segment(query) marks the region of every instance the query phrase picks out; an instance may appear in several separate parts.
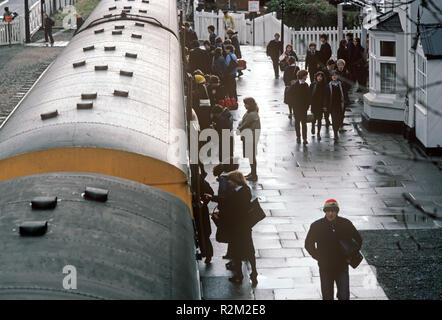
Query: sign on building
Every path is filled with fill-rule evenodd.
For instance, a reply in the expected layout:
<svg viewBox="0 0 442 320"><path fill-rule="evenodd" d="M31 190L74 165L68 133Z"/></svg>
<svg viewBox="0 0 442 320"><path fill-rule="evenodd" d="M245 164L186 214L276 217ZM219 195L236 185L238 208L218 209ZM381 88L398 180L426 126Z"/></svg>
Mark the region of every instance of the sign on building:
<svg viewBox="0 0 442 320"><path fill-rule="evenodd" d="M259 12L259 1L249 0L248 3L248 11L251 12L255 12L255 13Z"/></svg>

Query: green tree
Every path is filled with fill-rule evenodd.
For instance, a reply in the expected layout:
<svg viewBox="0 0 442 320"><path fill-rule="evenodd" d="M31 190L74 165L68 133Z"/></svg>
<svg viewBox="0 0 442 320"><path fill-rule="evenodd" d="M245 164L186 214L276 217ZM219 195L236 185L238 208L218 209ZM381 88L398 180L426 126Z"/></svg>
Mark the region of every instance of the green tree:
<svg viewBox="0 0 442 320"><path fill-rule="evenodd" d="M284 20L285 24L296 29L303 27L328 27L337 26L337 10L335 6L329 4L327 0L286 0L286 4ZM357 25L359 11L349 11L345 10L343 13L343 21L344 27L351 28ZM268 6L267 12L277 12L278 19L280 19L280 0L272 0L265 4Z"/></svg>

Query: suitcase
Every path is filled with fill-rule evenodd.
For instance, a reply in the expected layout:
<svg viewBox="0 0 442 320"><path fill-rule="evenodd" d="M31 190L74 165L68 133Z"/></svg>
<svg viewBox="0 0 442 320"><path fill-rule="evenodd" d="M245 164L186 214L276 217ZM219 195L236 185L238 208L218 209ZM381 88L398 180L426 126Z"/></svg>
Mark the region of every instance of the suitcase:
<svg viewBox="0 0 442 320"><path fill-rule="evenodd" d="M239 59L238 62L237 70L243 70L247 69L247 62L244 60Z"/></svg>

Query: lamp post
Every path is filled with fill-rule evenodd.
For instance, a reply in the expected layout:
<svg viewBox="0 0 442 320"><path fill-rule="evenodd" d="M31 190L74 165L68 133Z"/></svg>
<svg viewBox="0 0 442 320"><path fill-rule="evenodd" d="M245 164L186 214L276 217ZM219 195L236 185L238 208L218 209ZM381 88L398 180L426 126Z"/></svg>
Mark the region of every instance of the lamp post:
<svg viewBox="0 0 442 320"><path fill-rule="evenodd" d="M281 45L284 52L284 19L285 7L286 5L285 0L280 0L281 14Z"/></svg>

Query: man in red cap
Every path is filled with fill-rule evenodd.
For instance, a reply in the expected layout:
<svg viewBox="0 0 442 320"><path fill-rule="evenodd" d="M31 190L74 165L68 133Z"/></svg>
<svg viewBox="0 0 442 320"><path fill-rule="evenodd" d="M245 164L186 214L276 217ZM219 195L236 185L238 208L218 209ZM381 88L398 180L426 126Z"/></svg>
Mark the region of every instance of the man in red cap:
<svg viewBox="0 0 442 320"><path fill-rule="evenodd" d="M339 208L337 201L333 199L330 199L325 202L323 209L325 213L325 217L313 222L305 240L305 248L314 259L318 261L321 284L321 288L323 300L334 300L334 284L336 281L337 291L337 298L340 300L350 300L348 261L341 246L340 241L350 241L354 240L360 248L362 244L362 239L357 230L349 220L338 216Z"/></svg>

